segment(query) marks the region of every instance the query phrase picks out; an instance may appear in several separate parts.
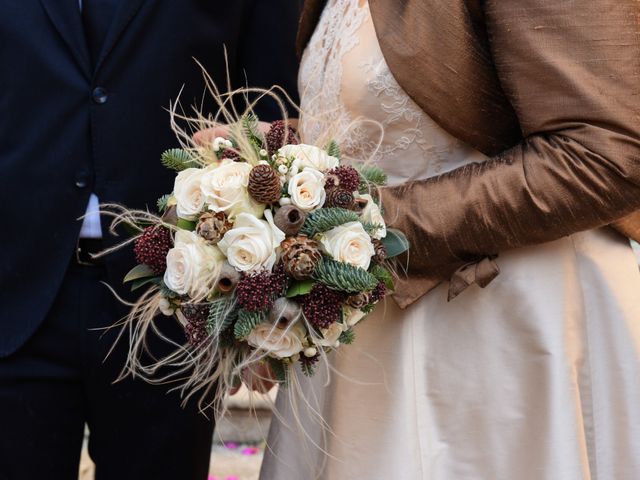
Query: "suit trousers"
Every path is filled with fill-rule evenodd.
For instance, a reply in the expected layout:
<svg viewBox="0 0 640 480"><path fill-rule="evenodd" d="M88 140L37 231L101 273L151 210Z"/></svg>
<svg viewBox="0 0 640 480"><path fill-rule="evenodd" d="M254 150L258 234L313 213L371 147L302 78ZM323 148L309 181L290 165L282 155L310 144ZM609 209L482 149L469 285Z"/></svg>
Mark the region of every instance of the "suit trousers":
<svg viewBox="0 0 640 480"><path fill-rule="evenodd" d="M90 433L88 444L89 453L96 465L96 480L205 480L208 473L213 423L193 405L183 408L178 393L169 393L168 385L151 385L139 379L128 379L114 383L125 362L127 347L125 337L107 357L117 335L116 329L108 329L126 312L113 295L101 282L106 280L106 269L102 266L83 266L74 261L69 267L55 302L40 328L17 352L0 361L0 480L76 480L86 424ZM172 319L166 318L166 333L179 340L182 332Z"/></svg>

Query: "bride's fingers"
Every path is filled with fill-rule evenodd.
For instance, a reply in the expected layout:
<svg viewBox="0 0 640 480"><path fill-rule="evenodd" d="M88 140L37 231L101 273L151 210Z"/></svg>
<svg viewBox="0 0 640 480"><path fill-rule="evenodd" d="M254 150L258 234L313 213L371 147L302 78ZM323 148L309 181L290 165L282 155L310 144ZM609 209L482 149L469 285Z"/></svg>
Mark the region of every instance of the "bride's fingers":
<svg viewBox="0 0 640 480"><path fill-rule="evenodd" d="M194 142L200 146L206 146L211 144L215 138L220 137L227 138L229 133L229 127L220 125L216 127L206 129L196 132L193 136Z"/></svg>
<svg viewBox="0 0 640 480"><path fill-rule="evenodd" d="M243 378L246 385L253 391L264 394L269 392L275 384L273 380L274 377L270 367L266 364L258 364L246 369L243 373Z"/></svg>

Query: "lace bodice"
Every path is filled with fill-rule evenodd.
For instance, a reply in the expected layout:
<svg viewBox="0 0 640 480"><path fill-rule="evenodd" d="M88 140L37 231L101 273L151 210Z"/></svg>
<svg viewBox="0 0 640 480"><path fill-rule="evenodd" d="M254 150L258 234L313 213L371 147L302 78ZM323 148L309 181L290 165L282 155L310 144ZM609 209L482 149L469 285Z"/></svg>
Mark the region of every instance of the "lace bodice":
<svg viewBox="0 0 640 480"><path fill-rule="evenodd" d="M349 158L357 160L374 160L390 174L390 183L401 183L409 180L430 177L472 161L482 161L484 156L468 147L443 130L413 102L396 81L387 65L377 40L368 4L360 5L361 0L329 0L302 60L299 80L302 112L300 130L303 140L308 143L322 144L333 138L340 142L343 153Z"/></svg>

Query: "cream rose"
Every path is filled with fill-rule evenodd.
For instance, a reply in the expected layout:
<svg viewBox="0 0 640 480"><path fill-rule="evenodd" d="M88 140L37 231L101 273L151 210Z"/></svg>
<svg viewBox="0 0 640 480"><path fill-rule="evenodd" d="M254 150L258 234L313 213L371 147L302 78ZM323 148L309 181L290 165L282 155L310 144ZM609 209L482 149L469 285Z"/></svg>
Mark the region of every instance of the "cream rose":
<svg viewBox="0 0 640 480"><path fill-rule="evenodd" d="M316 339L315 342L317 345L336 348L339 344L339 339L341 335L345 330L345 326L341 323L335 322L327 328L321 330L322 335L323 339Z"/></svg>
<svg viewBox="0 0 640 480"><path fill-rule="evenodd" d="M325 176L319 171L312 168L308 168L295 175L289 180L288 191L293 204L302 210L308 212L323 206L326 198L326 193L324 188L325 182Z"/></svg>
<svg viewBox="0 0 640 480"><path fill-rule="evenodd" d="M343 316L345 324L349 327L353 327L363 319L367 315L362 310L356 309L346 305L343 309Z"/></svg>
<svg viewBox="0 0 640 480"><path fill-rule="evenodd" d="M167 254L167 267L164 277L165 284L172 290L181 295L187 295L192 298L204 298L210 293L219 266L223 260L223 256L218 248L207 244L203 239L192 232L180 229L175 236L174 246Z"/></svg>
<svg viewBox="0 0 640 480"><path fill-rule="evenodd" d="M361 195L357 194L356 198L367 200L367 204L361 213L361 217L363 221L381 225L383 227L376 230L371 236L377 239L385 238L387 233L386 229L386 225L380 209L370 194L363 194Z"/></svg>
<svg viewBox="0 0 640 480"><path fill-rule="evenodd" d="M253 166L245 162L236 162L229 160L224 160L218 165L213 165L204 169L201 179L201 189L210 210L217 212L226 212L229 217L234 217L241 213L249 213L260 218L265 207L252 200L248 192L249 175Z"/></svg>
<svg viewBox="0 0 640 480"><path fill-rule="evenodd" d="M270 323L263 323L256 326L250 333L247 338L248 343L255 348L268 353L270 356L280 358L287 358L299 353L304 349L303 343L306 332L304 326L299 323L294 324L285 329L281 329Z"/></svg>
<svg viewBox="0 0 640 480"><path fill-rule="evenodd" d="M202 191L201 186L201 180L204 170L197 168L188 168L178 173L175 179L173 195L177 204L176 212L179 217L189 220L195 220L205 205L205 196Z"/></svg>
<svg viewBox="0 0 640 480"><path fill-rule="evenodd" d="M238 215L233 228L224 235L218 246L227 258L228 262L237 270L246 272L272 268L277 258L276 250L285 238L285 234L274 225L272 211L265 210L264 215L267 220L261 220L250 214L242 213Z"/></svg>
<svg viewBox="0 0 640 480"><path fill-rule="evenodd" d="M297 145L287 145L278 150L278 156L293 159L299 169L312 168L321 171L331 170L339 165L339 159L330 155L324 150L315 146L303 144Z"/></svg>
<svg viewBox="0 0 640 480"><path fill-rule="evenodd" d="M350 264L365 269L369 268L371 259L375 253L371 239L360 222L350 222L332 229L319 236L319 242L322 250L327 254L337 261Z"/></svg>

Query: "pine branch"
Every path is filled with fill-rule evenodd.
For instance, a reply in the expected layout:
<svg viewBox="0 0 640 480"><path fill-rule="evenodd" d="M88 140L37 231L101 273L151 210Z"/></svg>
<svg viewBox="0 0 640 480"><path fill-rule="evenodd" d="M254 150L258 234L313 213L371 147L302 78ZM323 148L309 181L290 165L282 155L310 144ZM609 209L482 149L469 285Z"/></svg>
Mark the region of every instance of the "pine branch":
<svg viewBox="0 0 640 480"><path fill-rule="evenodd" d="M158 212L163 213L167 210L168 206L168 202L171 196L171 194L165 194L158 199L157 204Z"/></svg>
<svg viewBox="0 0 640 480"><path fill-rule="evenodd" d="M236 338L240 340L245 339L256 326L265 321L267 315L265 311L252 312L241 309L238 313L238 318L234 327L234 334Z"/></svg>
<svg viewBox="0 0 640 480"><path fill-rule="evenodd" d="M332 289L342 292L348 292L353 293L371 290L377 286L378 282L377 278L365 270L355 266L325 258L323 258L316 267L314 274L314 278Z"/></svg>
<svg viewBox="0 0 640 480"><path fill-rule="evenodd" d="M335 140L331 140L327 146L326 149L327 154L331 156L335 157L339 159L341 158L341 153L340 148L338 144Z"/></svg>
<svg viewBox="0 0 640 480"><path fill-rule="evenodd" d="M196 168L200 166L193 158L191 154L185 150L181 149L171 149L164 152L161 157L161 161L162 165L169 169L174 170L179 172L188 168Z"/></svg>
<svg viewBox="0 0 640 480"><path fill-rule="evenodd" d="M362 221L364 222L361 222L365 231L370 235L374 235L378 230L380 230L384 229L384 226L378 223L366 222Z"/></svg>
<svg viewBox="0 0 640 480"><path fill-rule="evenodd" d="M268 362L272 372L275 378L278 382L283 384L287 382L287 368L281 360L269 357L267 357Z"/></svg>
<svg viewBox="0 0 640 480"><path fill-rule="evenodd" d="M348 329L341 334L339 338L339 342L342 344L349 345L355 342L355 333L352 329Z"/></svg>
<svg viewBox="0 0 640 480"><path fill-rule="evenodd" d="M375 265L370 269L370 272L379 282L383 282L389 290L394 290L394 281L391 272L387 269L379 265Z"/></svg>
<svg viewBox="0 0 640 480"><path fill-rule="evenodd" d="M223 331L230 327L237 318L237 310L230 308L233 300L228 297L221 297L211 302L207 323L207 330L210 332L214 332L217 336Z"/></svg>
<svg viewBox="0 0 640 480"><path fill-rule="evenodd" d="M361 179L359 189L361 194L369 192L372 186L382 186L387 183L388 177L384 170L378 167L370 165L361 165L355 168L357 168L360 174Z"/></svg>
<svg viewBox="0 0 640 480"><path fill-rule="evenodd" d="M300 232L300 234L312 237L320 233L328 231L337 226L350 222L358 221L359 218L356 212L340 208L322 208L311 213L307 216Z"/></svg>

